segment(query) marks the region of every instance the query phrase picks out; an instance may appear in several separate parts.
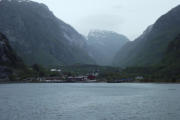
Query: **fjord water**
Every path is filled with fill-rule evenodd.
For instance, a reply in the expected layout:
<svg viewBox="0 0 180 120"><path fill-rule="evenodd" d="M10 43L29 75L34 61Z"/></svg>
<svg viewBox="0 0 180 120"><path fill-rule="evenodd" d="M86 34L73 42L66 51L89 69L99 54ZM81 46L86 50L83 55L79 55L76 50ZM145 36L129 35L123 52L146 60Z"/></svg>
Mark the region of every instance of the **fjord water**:
<svg viewBox="0 0 180 120"><path fill-rule="evenodd" d="M0 84L0 120L180 120L180 84L108 84L104 83L94 84L82 84L76 83L78 84Z"/></svg>

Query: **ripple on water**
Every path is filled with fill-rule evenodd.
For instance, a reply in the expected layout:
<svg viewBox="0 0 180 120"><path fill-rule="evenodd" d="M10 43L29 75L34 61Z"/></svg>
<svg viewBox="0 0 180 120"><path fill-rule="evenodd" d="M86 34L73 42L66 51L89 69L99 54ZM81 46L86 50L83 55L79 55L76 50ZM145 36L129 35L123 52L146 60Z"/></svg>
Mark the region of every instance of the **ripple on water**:
<svg viewBox="0 0 180 120"><path fill-rule="evenodd" d="M12 84L0 85L0 120L65 120L180 120L180 95L179 97L180 89L180 85L174 84L109 84L104 83L100 84Z"/></svg>

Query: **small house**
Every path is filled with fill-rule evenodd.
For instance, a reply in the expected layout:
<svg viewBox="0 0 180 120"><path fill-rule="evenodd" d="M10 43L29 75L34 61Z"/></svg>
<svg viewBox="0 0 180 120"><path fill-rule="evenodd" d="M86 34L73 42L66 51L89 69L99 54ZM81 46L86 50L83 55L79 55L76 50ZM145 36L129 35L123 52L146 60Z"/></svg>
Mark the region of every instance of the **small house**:
<svg viewBox="0 0 180 120"><path fill-rule="evenodd" d="M139 76L135 77L135 80L143 80L145 78L142 76Z"/></svg>
<svg viewBox="0 0 180 120"><path fill-rule="evenodd" d="M49 71L54 72L61 72L61 69L52 69Z"/></svg>

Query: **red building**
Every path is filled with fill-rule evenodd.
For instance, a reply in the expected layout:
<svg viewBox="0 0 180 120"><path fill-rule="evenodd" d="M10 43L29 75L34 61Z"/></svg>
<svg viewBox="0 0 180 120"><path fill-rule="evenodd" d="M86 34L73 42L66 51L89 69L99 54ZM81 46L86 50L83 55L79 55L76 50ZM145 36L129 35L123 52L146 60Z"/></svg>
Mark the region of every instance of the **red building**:
<svg viewBox="0 0 180 120"><path fill-rule="evenodd" d="M93 75L89 75L88 78L90 80L95 80L96 78L97 77Z"/></svg>

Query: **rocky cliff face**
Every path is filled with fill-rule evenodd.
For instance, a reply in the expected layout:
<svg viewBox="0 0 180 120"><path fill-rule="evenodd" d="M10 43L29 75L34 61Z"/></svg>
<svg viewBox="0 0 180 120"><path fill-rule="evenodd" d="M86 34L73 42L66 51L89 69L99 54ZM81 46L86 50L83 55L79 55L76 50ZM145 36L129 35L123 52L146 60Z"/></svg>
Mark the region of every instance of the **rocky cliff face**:
<svg viewBox="0 0 180 120"><path fill-rule="evenodd" d="M112 65L112 61L115 55L121 47L127 43L129 41L128 38L123 35L121 35L117 33L111 31L107 31L93 30L88 35L88 42L87 40L88 46L88 50L92 58L94 58L94 59L98 65Z"/></svg>
<svg viewBox="0 0 180 120"><path fill-rule="evenodd" d="M23 65L22 61L16 56L14 52L10 46L8 41L6 37L1 32L0 35L0 82L5 81L9 80L8 79L8 76L12 74L13 73L13 69L17 68L22 65Z"/></svg>
<svg viewBox="0 0 180 120"><path fill-rule="evenodd" d="M130 66L149 66L157 64L162 60L167 48L168 48L169 43L179 34L180 28L180 6L177 6L166 14L162 16L152 25L138 38L135 41L131 42L130 42L120 49L120 50L114 59L114 65L117 66L125 67Z"/></svg>
<svg viewBox="0 0 180 120"><path fill-rule="evenodd" d="M1 0L0 5L0 31L4 33L8 38L13 48L17 53L23 59L25 63L31 65L35 63L45 65L45 66L52 65L57 65L61 64L66 65L78 63L87 64L93 64L94 62L88 54L85 48L86 46L86 42L85 38L81 35L73 28L69 25L58 19L48 8L48 7L42 4L27 0Z"/></svg>

